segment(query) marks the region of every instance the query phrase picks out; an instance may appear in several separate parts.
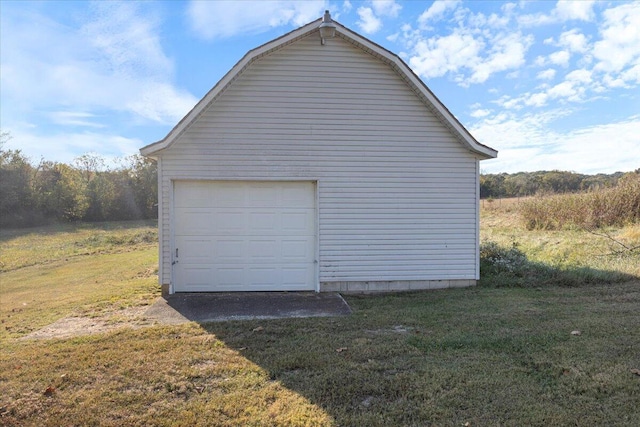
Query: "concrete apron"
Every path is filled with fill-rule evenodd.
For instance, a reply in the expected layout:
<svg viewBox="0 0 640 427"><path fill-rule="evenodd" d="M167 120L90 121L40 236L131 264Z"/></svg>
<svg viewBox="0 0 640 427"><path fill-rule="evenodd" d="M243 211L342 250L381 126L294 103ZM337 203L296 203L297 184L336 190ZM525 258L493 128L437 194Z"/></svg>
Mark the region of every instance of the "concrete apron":
<svg viewBox="0 0 640 427"><path fill-rule="evenodd" d="M145 313L146 318L165 324L178 324L193 321L201 323L234 320L268 319L318 317L345 316L351 314L351 309L339 293L293 292L233 292L231 293L183 293L170 295L166 298L159 298Z"/></svg>

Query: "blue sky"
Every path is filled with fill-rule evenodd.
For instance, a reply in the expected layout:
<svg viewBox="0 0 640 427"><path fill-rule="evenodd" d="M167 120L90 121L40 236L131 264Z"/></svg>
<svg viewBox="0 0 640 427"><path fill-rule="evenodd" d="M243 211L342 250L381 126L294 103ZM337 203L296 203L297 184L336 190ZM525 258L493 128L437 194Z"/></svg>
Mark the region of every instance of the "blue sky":
<svg viewBox="0 0 640 427"><path fill-rule="evenodd" d="M31 158L68 162L85 153L95 153L108 158L134 154L143 146L163 138L203 95L249 50L320 17L327 8L335 20L399 55L479 141L500 151L498 159L481 162L482 172L492 173L559 169L587 173L607 173L640 169L640 2L604 1L507 1L339 1L218 1L160 2L0 1L0 127L13 136L4 148L18 149Z"/></svg>

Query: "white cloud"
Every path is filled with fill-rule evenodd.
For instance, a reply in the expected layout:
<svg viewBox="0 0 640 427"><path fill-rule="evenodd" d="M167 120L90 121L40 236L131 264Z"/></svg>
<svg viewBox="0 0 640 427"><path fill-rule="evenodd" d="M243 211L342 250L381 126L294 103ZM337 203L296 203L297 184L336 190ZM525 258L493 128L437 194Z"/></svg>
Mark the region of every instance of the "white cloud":
<svg viewBox="0 0 640 427"><path fill-rule="evenodd" d="M556 22L556 20L553 16L549 15L541 14L537 14L535 15L520 15L517 19L520 24L526 27L539 26Z"/></svg>
<svg viewBox="0 0 640 427"><path fill-rule="evenodd" d="M325 0L310 0L306 1L284 0L261 0L233 1L229 0L207 1L192 0L188 5L186 15L192 30L200 37L206 40L225 38L243 34L256 34L267 31L272 28L283 26L301 26L321 17L328 4Z"/></svg>
<svg viewBox="0 0 640 427"><path fill-rule="evenodd" d="M382 26L382 21L376 17L372 9L367 7L360 7L357 11L360 19L357 23L361 30L367 34L372 34L380 30Z"/></svg>
<svg viewBox="0 0 640 427"><path fill-rule="evenodd" d="M596 69L607 72L619 72L628 66L635 66L640 60L640 3L629 3L609 9L603 12L604 22L600 30L602 38L594 44L593 55L599 61L596 65Z"/></svg>
<svg viewBox="0 0 640 427"><path fill-rule="evenodd" d="M621 74L622 79L628 82L640 83L640 63L627 70Z"/></svg>
<svg viewBox="0 0 640 427"><path fill-rule="evenodd" d="M425 78L441 77L447 75L461 86L466 87L472 84L484 83L496 74L506 72L506 78L518 79L521 75L521 69L526 61L526 53L535 41L532 35L523 34L517 28L512 18L516 5L510 4L502 7L503 15L493 13L488 16L482 13L473 13L470 9L459 6L459 2L436 1L418 18L419 30L403 29L402 40L410 51L408 55L408 63L416 73ZM427 36L433 30L426 25L437 21L441 24L444 20L443 16L453 13L453 19L447 22L438 32L431 36ZM509 28L511 22L513 28Z"/></svg>
<svg viewBox="0 0 640 427"><path fill-rule="evenodd" d="M10 123L29 113L53 111L80 111L92 114L96 111L122 112L130 115L130 120L148 120L168 124L179 119L198 101L193 95L173 85L173 62L163 53L158 34L158 21L147 13L143 13L138 4L101 2L93 5L91 18L80 28L65 26L36 14L14 15L11 20L3 20L3 30L13 35L2 39L3 62L1 77L3 103L11 104L10 112L3 110L3 120Z"/></svg>
<svg viewBox="0 0 640 427"><path fill-rule="evenodd" d="M52 122L58 125L65 126L86 127L103 128L107 126L91 119L96 119L96 115L91 113L76 111L54 111L47 114Z"/></svg>
<svg viewBox="0 0 640 427"><path fill-rule="evenodd" d="M511 15L515 9L516 9L517 5L516 3L506 3L501 6L501 10L506 14L504 15Z"/></svg>
<svg viewBox="0 0 640 427"><path fill-rule="evenodd" d="M546 93L542 92L540 93L533 94L529 96L525 96L524 103L525 105L530 106L541 107L546 105L549 97Z"/></svg>
<svg viewBox="0 0 640 427"><path fill-rule="evenodd" d="M546 144L545 135L549 132L548 125L560 115L566 115L565 112L557 111L548 111L536 114L526 114L520 115L510 112L488 117L470 128L469 131L481 142L499 150L502 158L502 151L512 149L532 147L537 149Z"/></svg>
<svg viewBox="0 0 640 427"><path fill-rule="evenodd" d="M198 100L190 94L186 95L172 85L165 82L141 81L137 83L137 93L135 97L131 97L125 101L124 105L128 110L136 113L141 116L159 123L174 124L191 110Z"/></svg>
<svg viewBox="0 0 640 427"><path fill-rule="evenodd" d="M537 26L568 21L572 20L587 21L593 20L595 15L593 11L593 6L596 0L559 0L553 10L548 14L538 14L522 15L517 19L521 25L528 26Z"/></svg>
<svg viewBox="0 0 640 427"><path fill-rule="evenodd" d="M343 3L342 10L343 12L347 13L351 11L353 6L349 0L345 0Z"/></svg>
<svg viewBox="0 0 640 427"><path fill-rule="evenodd" d="M35 162L42 158L47 160L68 163L80 154L92 152L97 153L106 158L111 159L137 154L140 147L145 143L137 138L128 138L107 133L85 132L67 132L42 135L34 132L35 129L26 127L12 127L8 129L13 137L6 145L6 149L19 149L26 156Z"/></svg>
<svg viewBox="0 0 640 427"><path fill-rule="evenodd" d="M485 59L480 61L473 69L473 73L468 81L471 83L483 83L493 74L502 71L516 69L523 65L525 61L525 53L534 40L531 36L525 37L518 33L511 34L501 35L492 40L492 45L490 55Z"/></svg>
<svg viewBox="0 0 640 427"><path fill-rule="evenodd" d="M439 77L451 72L459 84L463 86L486 82L493 74L505 71L517 71L525 62L525 54L533 42L532 36L524 36L519 33L499 33L495 35L475 35L473 30L465 27L458 27L451 34L443 36L436 36L426 39L420 39L415 43L409 63L416 73L426 78ZM468 77L463 74L469 72Z"/></svg>
<svg viewBox="0 0 640 427"><path fill-rule="evenodd" d="M460 1L454 0L437 0L432 3L432 5L420 15L418 19L418 23L423 26L428 24L430 21L434 21L438 19L442 16L447 12L456 8L457 8Z"/></svg>
<svg viewBox="0 0 640 427"><path fill-rule="evenodd" d="M531 107L541 107L549 105L549 101L556 100L563 103L570 102L584 102L589 89L597 91L598 85L594 80L592 71L585 69L577 69L568 73L563 81L553 86L544 83L538 87L539 91L535 93L527 92L517 97L504 96L492 102L508 110L521 110L524 106ZM537 78L542 79L552 79L557 72L553 69L548 69L538 73ZM610 86L618 83L610 82Z"/></svg>
<svg viewBox="0 0 640 427"><path fill-rule="evenodd" d="M578 69L573 71L572 71L566 75L565 79L569 81L577 82L582 83L592 83L592 72L588 70L584 69Z"/></svg>
<svg viewBox="0 0 640 427"><path fill-rule="evenodd" d="M397 17L399 13L402 8L403 7L394 0L373 0L372 5L373 9L377 15L392 17Z"/></svg>
<svg viewBox="0 0 640 427"><path fill-rule="evenodd" d="M386 37L387 40L392 42L396 42L398 39L400 35L400 33L395 33Z"/></svg>
<svg viewBox="0 0 640 427"><path fill-rule="evenodd" d="M559 0L554 11L555 13L561 21L573 20L590 21L594 18L593 6L596 0L582 0L578 1L574 0Z"/></svg>
<svg viewBox="0 0 640 427"><path fill-rule="evenodd" d="M550 88L546 88L533 98L514 97L526 105L541 106L544 94L550 99L575 102L585 101L589 92L600 94L616 88L631 88L640 83L640 5L636 3L628 3L603 10L601 22L597 22L600 39L592 43L593 35L588 36L579 28L563 31L559 36L547 38L542 43L563 48L547 56L539 56L533 61L536 66L558 65L568 69L571 65L572 53L577 54L576 68L567 73L565 80ZM567 13L565 17L588 19L594 18L584 11L592 10L585 5L580 13L576 8L575 14ZM550 78L551 73L544 70L536 76L540 79Z"/></svg>
<svg viewBox="0 0 640 427"><path fill-rule="evenodd" d="M491 112L491 110L485 109L479 109L472 111L470 114L470 116L476 118L480 118L488 116Z"/></svg>
<svg viewBox="0 0 640 427"><path fill-rule="evenodd" d="M512 109L516 110L521 109L521 99L517 98L512 99L510 98L505 98L499 102L499 106L500 105L507 109Z"/></svg>
<svg viewBox="0 0 640 427"><path fill-rule="evenodd" d="M609 75L604 75L602 81L602 82L606 87L611 88L623 88L628 86L626 84L623 78L615 78ZM599 91L603 91L607 89L603 88L601 88L603 89Z"/></svg>
<svg viewBox="0 0 640 427"><path fill-rule="evenodd" d="M556 73L555 69L550 68L543 71L539 72L536 76L537 79L550 80L554 78Z"/></svg>
<svg viewBox="0 0 640 427"><path fill-rule="evenodd" d="M169 74L173 72L173 62L163 53L158 32L159 22L152 15L142 12L131 3L120 3L103 2L94 4L92 19L83 26L81 33L91 45L95 49L100 52L110 68L124 74L129 75L136 73L148 75Z"/></svg>
<svg viewBox="0 0 640 427"><path fill-rule="evenodd" d="M497 159L482 162L483 172L511 172L559 169L571 170L582 173L612 173L618 171L629 171L637 169L640 156L640 146L637 142L637 136L640 132L640 116L633 116L625 120L607 124L599 124L576 130L562 132L551 130L550 125L554 118L565 114L560 110L520 116L510 115L497 120L488 118L470 129L471 133L481 142L499 150L499 155ZM603 156L605 150L607 155Z"/></svg>
<svg viewBox="0 0 640 427"><path fill-rule="evenodd" d="M480 40L476 39L470 34L457 31L449 35L440 37L433 37L426 40L422 40L417 43L414 48L414 55L410 58L409 63L416 73L426 78L443 76L448 72L455 72L464 67L469 67L478 62L480 52L484 47L484 43Z"/></svg>
<svg viewBox="0 0 640 427"><path fill-rule="evenodd" d="M560 50L562 51L557 51L549 55L549 62L553 64L562 66L563 67L567 67L569 64L570 57L570 53L568 51Z"/></svg>
<svg viewBox="0 0 640 427"><path fill-rule="evenodd" d="M568 48L571 52L583 53L587 51L588 46L588 42L587 38L584 34L580 33L578 29L572 29L572 30L564 32L560 35L558 44L559 46Z"/></svg>
<svg viewBox="0 0 640 427"><path fill-rule="evenodd" d="M552 87L547 91L547 95L551 98L569 98L574 99L578 94L578 92L574 86L573 82L566 80Z"/></svg>
<svg viewBox="0 0 640 427"><path fill-rule="evenodd" d="M358 8L357 12L359 19L356 23L363 32L367 34L372 34L377 32L382 28L383 24L382 17L392 18L396 18L403 7L394 0L373 0L366 3L372 7L367 7L363 6ZM399 32L386 38L389 40L394 41L399 37Z"/></svg>

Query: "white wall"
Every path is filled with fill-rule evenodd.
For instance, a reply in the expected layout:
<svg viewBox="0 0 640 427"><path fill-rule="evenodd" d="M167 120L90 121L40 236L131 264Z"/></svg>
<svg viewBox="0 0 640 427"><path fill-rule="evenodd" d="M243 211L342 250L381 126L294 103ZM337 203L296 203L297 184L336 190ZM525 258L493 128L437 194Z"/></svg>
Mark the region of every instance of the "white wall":
<svg viewBox="0 0 640 427"><path fill-rule="evenodd" d="M247 68L172 146L162 152L162 252L161 281L167 284L170 278L170 234L168 217L171 204L171 180L186 179L301 179L318 181L319 203L319 255L320 282L476 279L477 255L477 157L455 139L391 67L340 38L331 39L322 47L316 32L260 59Z"/></svg>

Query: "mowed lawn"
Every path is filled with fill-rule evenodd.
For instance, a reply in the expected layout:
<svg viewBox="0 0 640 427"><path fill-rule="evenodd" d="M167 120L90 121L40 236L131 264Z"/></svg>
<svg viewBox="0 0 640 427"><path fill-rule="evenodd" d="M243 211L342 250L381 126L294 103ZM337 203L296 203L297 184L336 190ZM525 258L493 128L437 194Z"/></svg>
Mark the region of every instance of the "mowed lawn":
<svg viewBox="0 0 640 427"><path fill-rule="evenodd" d="M511 425L640 425L640 282L592 283L579 286L538 285L514 287L483 286L430 292L345 296L354 311L350 317L247 321L169 326L149 323L144 317L144 308L159 298L156 273L157 252L154 223L111 223L5 231L0 236L0 425L15 426L103 425L250 426L274 425L405 426L446 425L458 426ZM594 245L581 245L575 256L562 233L524 232L517 227L510 211L493 208L485 217L491 224L490 230L483 224L483 239L516 240L537 263L553 257L544 248L564 253L557 266L567 268L599 259L601 271L616 270L636 276L637 256L607 256L609 245L596 236L574 236ZM48 339L28 338L32 333L56 321L71 318L113 326L96 333ZM609 231L620 238L640 239L632 228Z"/></svg>

